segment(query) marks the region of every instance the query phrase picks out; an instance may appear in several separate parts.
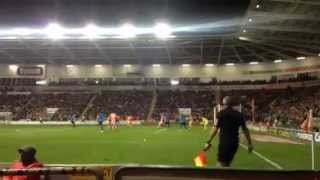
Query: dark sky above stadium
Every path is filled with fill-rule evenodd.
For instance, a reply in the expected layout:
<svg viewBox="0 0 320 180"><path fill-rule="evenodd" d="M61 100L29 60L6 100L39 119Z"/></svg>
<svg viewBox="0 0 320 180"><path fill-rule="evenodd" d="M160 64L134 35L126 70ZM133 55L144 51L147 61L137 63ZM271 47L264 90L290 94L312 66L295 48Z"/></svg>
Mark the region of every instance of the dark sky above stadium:
<svg viewBox="0 0 320 180"><path fill-rule="evenodd" d="M126 22L130 22L138 26L152 26L156 22L160 20L168 22L173 25L188 25L206 23L226 20L243 17L249 4L249 0L0 0L0 27L15 27L19 26L36 27L42 27L53 21L58 22L64 26L71 27L83 26L89 22L93 22L102 26L117 26Z"/></svg>

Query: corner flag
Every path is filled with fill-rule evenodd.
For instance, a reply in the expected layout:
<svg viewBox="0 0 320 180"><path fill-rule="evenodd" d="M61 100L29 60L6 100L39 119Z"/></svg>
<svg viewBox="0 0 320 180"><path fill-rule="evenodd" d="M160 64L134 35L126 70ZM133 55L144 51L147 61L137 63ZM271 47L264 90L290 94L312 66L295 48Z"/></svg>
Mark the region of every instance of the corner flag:
<svg viewBox="0 0 320 180"><path fill-rule="evenodd" d="M208 164L206 154L204 151L200 151L199 153L194 159L195 166L199 167L203 167L207 166L207 162Z"/></svg>

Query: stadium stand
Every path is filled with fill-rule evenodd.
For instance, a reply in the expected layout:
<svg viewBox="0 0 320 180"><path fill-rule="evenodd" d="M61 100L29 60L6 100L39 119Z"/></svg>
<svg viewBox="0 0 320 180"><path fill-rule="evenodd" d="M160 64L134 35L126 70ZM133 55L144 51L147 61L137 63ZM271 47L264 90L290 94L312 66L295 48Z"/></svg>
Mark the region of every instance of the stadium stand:
<svg viewBox="0 0 320 180"><path fill-rule="evenodd" d="M0 112L12 112L14 120L24 119L39 120L40 117L45 118L46 108L54 107L59 109L52 118L54 120L67 120L71 114L75 114L79 117L86 107L91 97L96 96L89 109L84 115L86 119L95 119L98 111L115 112L122 117L120 119L126 119L126 116L134 116L134 119L141 120L146 120L150 110L151 102L155 95L156 101L152 115L152 119L159 120L160 113L168 110L170 114L170 119L175 120L177 112L177 108L192 108L193 120L198 120L201 115L208 116L211 120L213 108L216 104L217 92L208 90L167 90L162 88L157 90L156 92L144 90L103 91L97 94L93 92L79 92L67 93L63 92L41 93L33 93L25 91L21 94L2 93L0 96ZM220 95L220 101L222 96L229 95L236 95L246 97L243 106L243 111L251 121L252 117L252 100L254 100L255 106L255 119L256 123L273 124L271 126L298 128L304 119L305 114L312 108L314 117L320 117L320 112L319 103L320 94L318 86L315 87L301 88L271 89L262 89L222 91Z"/></svg>
<svg viewBox="0 0 320 180"><path fill-rule="evenodd" d="M81 94L64 93L60 94L34 94L20 95L0 94L0 104L2 112L11 111L13 114L12 120L17 120L24 119L35 120L39 120L39 118L45 119L47 116L45 115L47 108L58 108L58 110L52 118L53 120L57 120L59 121L63 120L67 120L69 115L74 114L79 115L85 106L89 99L90 95L86 94Z"/></svg>
<svg viewBox="0 0 320 180"><path fill-rule="evenodd" d="M157 91L157 102L153 116L154 119L159 120L159 116L161 112L168 111L170 112L170 118L172 119L176 119L175 115L177 114L177 109L180 108L191 108L192 110L193 119L199 119L200 116L205 115L203 116L208 116L211 111L212 113L212 110L214 106L214 93L211 91L191 91L170 90L166 91Z"/></svg>
<svg viewBox="0 0 320 180"><path fill-rule="evenodd" d="M125 116L133 116L137 120L146 120L147 116L152 97L152 91L141 91L135 90L127 91L104 91L99 94L95 100L91 109L85 116L89 119L94 119L100 111L104 111L108 113L114 112L119 115L121 119L126 119Z"/></svg>

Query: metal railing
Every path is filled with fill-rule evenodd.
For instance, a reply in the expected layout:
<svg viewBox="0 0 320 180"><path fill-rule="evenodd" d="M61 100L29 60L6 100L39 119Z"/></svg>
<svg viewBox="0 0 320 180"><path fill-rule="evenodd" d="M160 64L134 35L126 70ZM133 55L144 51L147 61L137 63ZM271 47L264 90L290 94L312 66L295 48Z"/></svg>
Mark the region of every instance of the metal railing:
<svg viewBox="0 0 320 180"><path fill-rule="evenodd" d="M0 172L0 177L5 176L29 176L27 175L33 176L42 175L46 176L55 175L78 175L85 176L83 175L91 176L95 176L97 180L103 180L104 176L104 172L103 169L96 167L55 167L51 168L45 168L25 169L1 169Z"/></svg>

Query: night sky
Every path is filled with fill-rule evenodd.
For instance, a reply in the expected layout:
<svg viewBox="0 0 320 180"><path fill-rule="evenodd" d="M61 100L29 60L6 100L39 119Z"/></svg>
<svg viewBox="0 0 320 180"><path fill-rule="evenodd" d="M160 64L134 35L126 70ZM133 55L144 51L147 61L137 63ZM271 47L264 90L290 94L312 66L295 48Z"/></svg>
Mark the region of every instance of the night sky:
<svg viewBox="0 0 320 180"><path fill-rule="evenodd" d="M102 26L117 26L125 22L130 22L138 26L150 26L154 25L156 21L162 20L174 25L190 25L220 21L236 18L242 18L245 14L250 0L50 0L0 0L0 26L3 27L41 27L45 26L50 22L55 21L67 27L76 27L83 26L89 22Z"/></svg>

